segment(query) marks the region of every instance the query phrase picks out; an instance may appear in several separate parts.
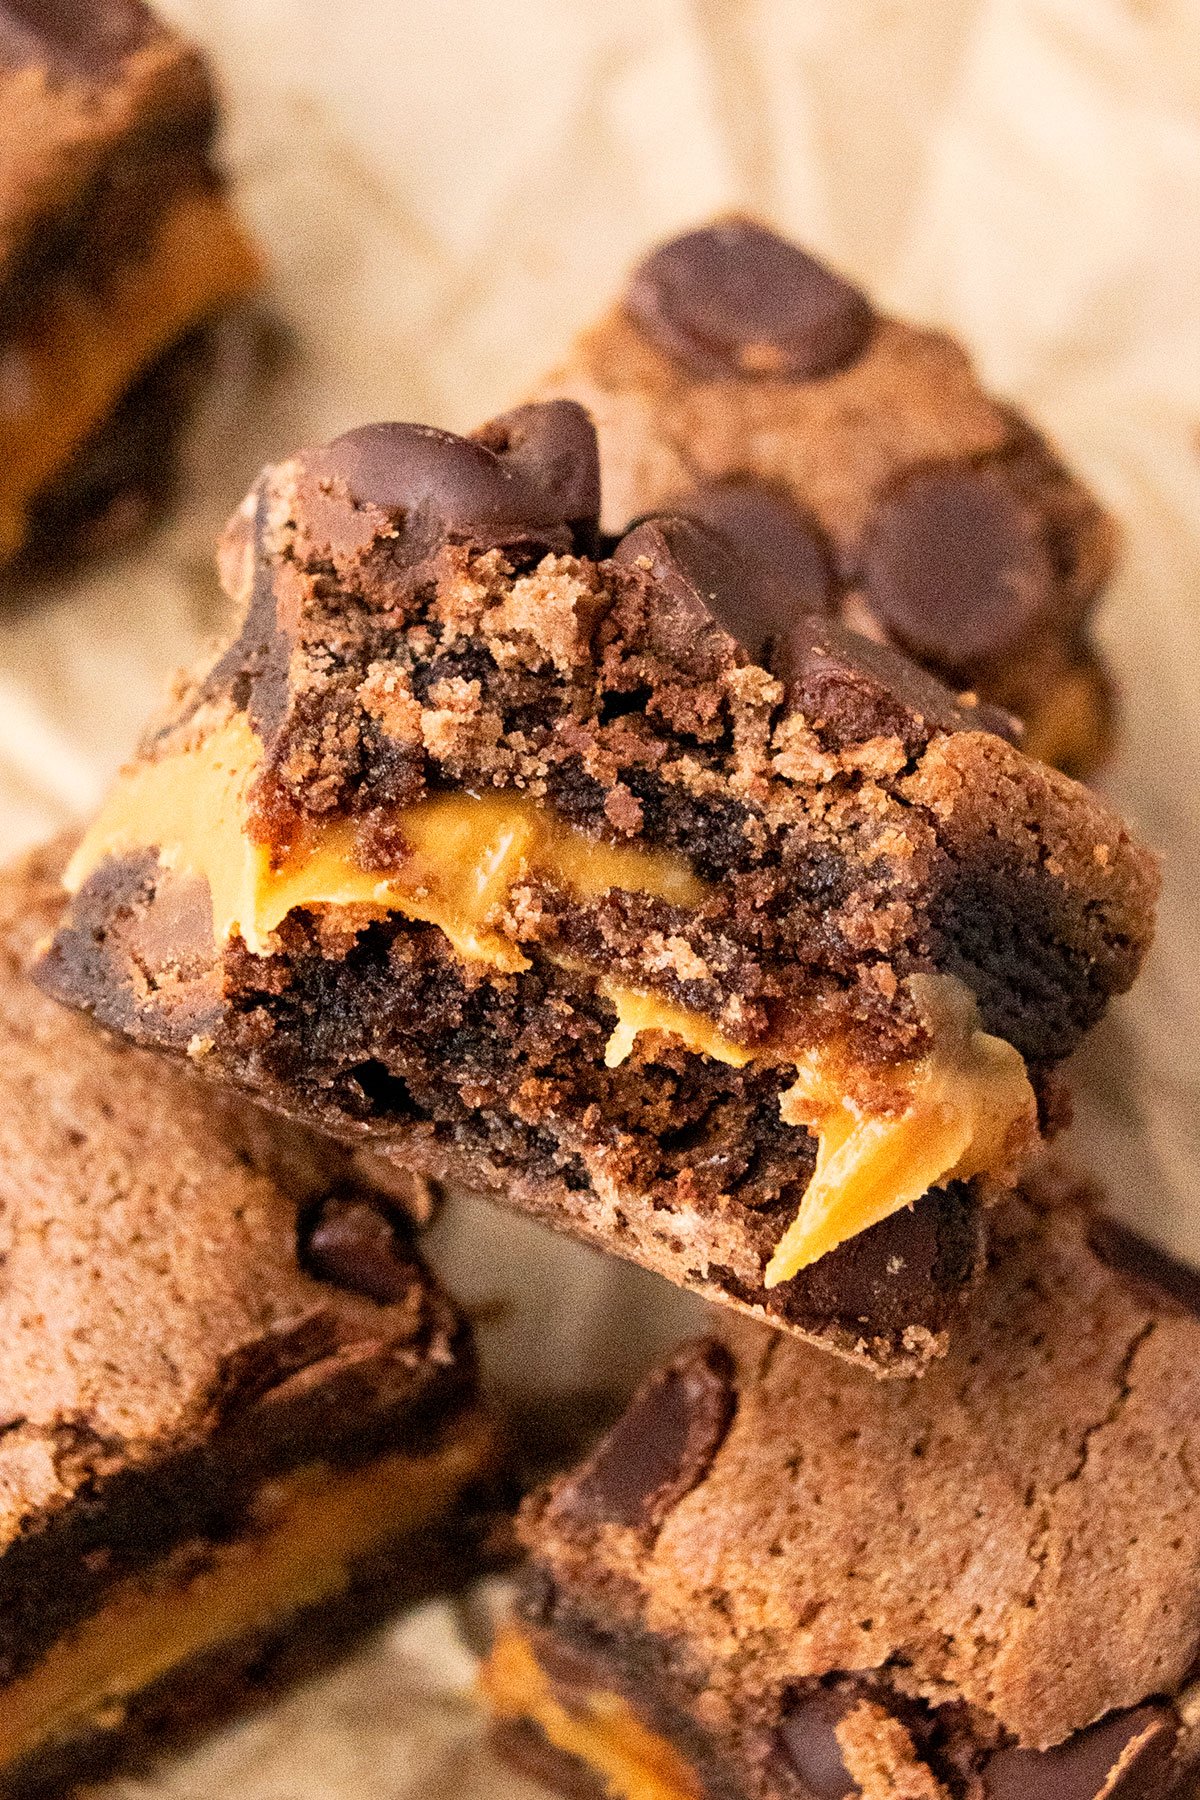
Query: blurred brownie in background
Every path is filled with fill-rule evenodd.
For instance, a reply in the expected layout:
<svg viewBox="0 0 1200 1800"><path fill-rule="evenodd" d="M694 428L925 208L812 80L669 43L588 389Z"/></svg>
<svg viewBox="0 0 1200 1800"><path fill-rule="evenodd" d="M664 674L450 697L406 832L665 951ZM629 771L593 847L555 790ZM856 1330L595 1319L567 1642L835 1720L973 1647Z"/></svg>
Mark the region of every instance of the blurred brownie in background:
<svg viewBox="0 0 1200 1800"><path fill-rule="evenodd" d="M0 0L0 562L27 550L56 557L114 541L144 520L168 494L176 430L204 371L206 330L219 312L255 284L259 258L235 218L210 154L218 115L212 82L202 57L136 0Z"/></svg>
<svg viewBox="0 0 1200 1800"><path fill-rule="evenodd" d="M1064 1185L1007 1203L993 1233L997 1253L970 1322L921 1383L874 1383L846 1365L753 1327L683 1347L657 1370L593 1456L527 1504L522 1524L531 1559L516 1618L502 1630L484 1680L502 1750L575 1800L1046 1800L1159 1800L1191 1793L1200 1757L1200 1497L1193 1472L1199 1451L1200 1279L1099 1214Z"/></svg>
<svg viewBox="0 0 1200 1800"><path fill-rule="evenodd" d="M657 248L636 268L621 300L577 341L566 362L541 383L534 398L576 398L593 416L601 446L607 530L659 510L689 511L751 551L794 588L797 610L828 609L870 636L899 646L946 682L1010 710L1026 724L1026 750L1079 776L1103 758L1111 736L1112 690L1089 634L1090 615L1114 560L1115 528L1028 420L982 391L965 351L948 336L881 314L859 289L762 225L736 216L683 235Z"/></svg>
<svg viewBox="0 0 1200 1800"><path fill-rule="evenodd" d="M404 1600L457 1584L477 1569L494 1501L495 1437L477 1398L470 1332L413 1250L400 1207L357 1181L342 1154L225 1102L187 1072L122 1046L35 992L22 966L59 907L58 869L51 854L0 875L0 1784L4 1800L53 1793L268 1691Z"/></svg>

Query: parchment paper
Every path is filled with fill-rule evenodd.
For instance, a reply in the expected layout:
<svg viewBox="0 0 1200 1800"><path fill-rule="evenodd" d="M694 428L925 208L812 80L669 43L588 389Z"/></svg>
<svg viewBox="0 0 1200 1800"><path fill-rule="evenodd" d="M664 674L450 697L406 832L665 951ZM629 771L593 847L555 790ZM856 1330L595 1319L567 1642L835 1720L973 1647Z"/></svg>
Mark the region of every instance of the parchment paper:
<svg viewBox="0 0 1200 1800"><path fill-rule="evenodd" d="M228 162L274 266L271 302L294 342L230 409L247 364L235 361L194 434L187 503L151 544L78 578L8 598L0 618L0 844L11 853L89 807L129 747L166 674L221 617L209 556L213 532L264 458L370 418L406 416L464 429L513 401L612 291L628 261L655 237L731 204L755 207L866 282L885 304L958 331L990 380L1047 426L1123 521L1128 555L1101 622L1125 695L1125 743L1104 785L1168 856L1159 941L1146 976L1081 1059L1074 1150L1128 1215L1178 1249L1200 1257L1200 602L1200 11L1188 0L423 0L162 0L215 56L230 99ZM212 1800L507 1800L532 1793L489 1762L468 1699L486 1592L407 1615L351 1664L122 1794ZM476 1202L462 1202L435 1231L432 1250L452 1285L489 1315L484 1334L493 1379L547 1393L559 1382L629 1381L657 1344L684 1328L691 1306L663 1284L602 1261Z"/></svg>

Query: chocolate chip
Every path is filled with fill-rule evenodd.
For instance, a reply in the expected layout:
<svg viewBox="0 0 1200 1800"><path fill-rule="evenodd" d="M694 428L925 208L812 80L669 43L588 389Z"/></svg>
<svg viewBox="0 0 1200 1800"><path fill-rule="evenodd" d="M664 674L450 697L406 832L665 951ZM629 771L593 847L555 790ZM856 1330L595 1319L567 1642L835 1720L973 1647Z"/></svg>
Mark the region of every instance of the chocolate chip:
<svg viewBox="0 0 1200 1800"><path fill-rule="evenodd" d="M625 298L628 311L653 340L704 376L756 378L811 379L829 374L857 358L865 345L874 319L869 301L860 290L775 233L747 219L735 218L678 237L653 252L636 270Z"/></svg>
<svg viewBox="0 0 1200 1800"><path fill-rule="evenodd" d="M693 519L665 513L645 520L619 541L611 559L621 567L643 567L659 591L656 626L662 639L659 652L680 666L701 673L690 639L715 622L758 661L790 615L787 597L770 573L735 552L722 536Z"/></svg>
<svg viewBox="0 0 1200 1800"><path fill-rule="evenodd" d="M127 57L150 40L159 30L150 11L137 0L0 0L0 65L11 69L43 63L58 75L96 85L113 75Z"/></svg>
<svg viewBox="0 0 1200 1800"><path fill-rule="evenodd" d="M725 1348L711 1339L686 1345L646 1380L623 1415L580 1472L560 1490L557 1504L571 1517L592 1524L607 1523L656 1530L673 1507L702 1480L730 1425L735 1404L730 1361Z"/></svg>
<svg viewBox="0 0 1200 1800"><path fill-rule="evenodd" d="M484 442L416 424L382 423L351 430L324 449L308 453L303 460L308 475L343 482L353 501L403 515L407 533L425 549L441 535L482 548L536 547L569 550L573 543L560 498L536 486L520 459L497 453Z"/></svg>
<svg viewBox="0 0 1200 1800"><path fill-rule="evenodd" d="M963 703L937 680L896 651L855 634L836 621L810 615L798 621L777 648L774 667L788 686L788 706L801 714L834 750L879 737L899 737L909 754L915 754L934 731L987 730L1011 737L1014 723L994 708Z"/></svg>
<svg viewBox="0 0 1200 1800"><path fill-rule="evenodd" d="M763 570L785 596L793 613L821 612L830 608L836 591L831 553L819 525L788 498L749 478L738 478L702 484L680 498L677 509L721 535L739 555Z"/></svg>
<svg viewBox="0 0 1200 1800"><path fill-rule="evenodd" d="M596 546L600 508L600 468L598 442L590 416L579 403L564 399L518 407L498 416L472 435L521 473L553 502L554 511L570 525L582 553L592 553Z"/></svg>
<svg viewBox="0 0 1200 1800"><path fill-rule="evenodd" d="M912 471L881 503L865 532L861 555L862 581L869 606L886 631L913 654L951 674L966 676L976 664L1007 652L1052 604L1055 588L1053 568L1040 523L999 468L948 463Z"/></svg>
<svg viewBox="0 0 1200 1800"><path fill-rule="evenodd" d="M302 1256L310 1271L323 1280L386 1305L403 1300L411 1291L414 1279L414 1265L399 1227L383 1206L359 1197L333 1197L324 1201L304 1240Z"/></svg>
<svg viewBox="0 0 1200 1800"><path fill-rule="evenodd" d="M1161 1704L1152 1703L1110 1716L1048 1751L1011 1748L992 1755L983 1768L983 1787L987 1800L1157 1800L1168 1791L1167 1777L1179 1728L1173 1709Z"/></svg>
<svg viewBox="0 0 1200 1800"><path fill-rule="evenodd" d="M779 1747L789 1767L800 1780L805 1794L815 1800L844 1800L861 1792L847 1770L835 1729L853 1705L853 1695L843 1690L817 1688L789 1700L777 1729Z"/></svg>
<svg viewBox="0 0 1200 1800"><path fill-rule="evenodd" d="M1179 1262L1136 1232L1112 1218L1103 1215L1094 1221L1089 1232L1089 1243L1100 1259L1123 1276L1154 1305L1173 1305L1200 1317L1200 1272Z"/></svg>

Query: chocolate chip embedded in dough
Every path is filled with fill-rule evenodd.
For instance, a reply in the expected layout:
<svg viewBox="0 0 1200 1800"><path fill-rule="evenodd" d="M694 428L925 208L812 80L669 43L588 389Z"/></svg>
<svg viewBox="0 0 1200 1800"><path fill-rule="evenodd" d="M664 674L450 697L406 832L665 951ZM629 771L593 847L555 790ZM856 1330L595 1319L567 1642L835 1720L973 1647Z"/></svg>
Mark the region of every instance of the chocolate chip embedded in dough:
<svg viewBox="0 0 1200 1800"><path fill-rule="evenodd" d="M886 631L910 653L954 675L1007 652L1053 603L1056 590L1052 561L1040 522L999 468L948 462L910 472L881 502L864 533L861 555L862 582L869 607Z"/></svg>
<svg viewBox="0 0 1200 1800"><path fill-rule="evenodd" d="M626 295L626 309L655 342L700 374L713 377L811 379L831 374L856 358L864 348L874 320L870 304L863 292L778 235L748 219L734 218L678 237L652 252L635 271Z"/></svg>
<svg viewBox="0 0 1200 1800"><path fill-rule="evenodd" d="M354 502L405 515L406 533L424 543L442 535L486 549L528 545L569 550L572 538L558 497L536 486L523 467L490 449L485 443L431 427L405 423L380 423L351 430L323 449L307 453L302 459L307 475L341 482Z"/></svg>
<svg viewBox="0 0 1200 1800"><path fill-rule="evenodd" d="M302 1249L303 1260L316 1277L385 1305L404 1300L414 1284L414 1264L400 1230L384 1208L362 1198L333 1196L325 1200L308 1231Z"/></svg>
<svg viewBox="0 0 1200 1800"><path fill-rule="evenodd" d="M1159 1800L1168 1790L1168 1773L1178 1733L1178 1722L1172 1709L1164 1704L1150 1703L1112 1716L1074 1735L1061 1745L1045 1751L1013 1748L992 1754L982 1770L985 1800Z"/></svg>
<svg viewBox="0 0 1200 1800"><path fill-rule="evenodd" d="M42 63L59 76L96 86L111 77L125 59L156 36L160 29L149 10L137 0L2 0L0 7L0 67L14 69Z"/></svg>
<svg viewBox="0 0 1200 1800"><path fill-rule="evenodd" d="M764 569L789 599L796 613L822 612L831 606L836 590L833 561L827 541L817 523L789 499L749 477L703 483L680 497L676 510L699 521L722 536L741 556Z"/></svg>
<svg viewBox="0 0 1200 1800"><path fill-rule="evenodd" d="M787 594L769 572L733 550L723 537L692 518L666 514L646 519L619 541L611 560L621 567L643 567L671 605L659 609L657 628L663 639L660 651L685 668L695 664L686 637L715 622L757 660L762 660L770 643L788 626L792 613Z"/></svg>
<svg viewBox="0 0 1200 1800"><path fill-rule="evenodd" d="M727 1431L736 1405L729 1357L723 1346L710 1339L684 1345L668 1363L651 1375L579 1474L560 1489L556 1505L570 1518L589 1524L612 1524L654 1530L673 1508L703 1478Z"/></svg>
<svg viewBox="0 0 1200 1800"><path fill-rule="evenodd" d="M788 688L788 706L801 714L835 750L881 737L899 737L911 755L936 731L987 730L1012 737L1014 723L995 708L965 702L901 653L855 634L834 620L810 615L797 621L777 648L773 666Z"/></svg>
<svg viewBox="0 0 1200 1800"><path fill-rule="evenodd" d="M503 413L472 434L552 500L554 508L573 530L579 551L593 553L597 542L601 497L599 449L594 425L587 411L575 401L561 399L538 404L528 404Z"/></svg>
<svg viewBox="0 0 1200 1800"><path fill-rule="evenodd" d="M815 1800L845 1800L861 1791L847 1770L836 1732L837 1726L853 1705L853 1695L838 1689L815 1688L788 1700L777 1728L777 1739L781 1753L792 1772L799 1778L805 1795Z"/></svg>

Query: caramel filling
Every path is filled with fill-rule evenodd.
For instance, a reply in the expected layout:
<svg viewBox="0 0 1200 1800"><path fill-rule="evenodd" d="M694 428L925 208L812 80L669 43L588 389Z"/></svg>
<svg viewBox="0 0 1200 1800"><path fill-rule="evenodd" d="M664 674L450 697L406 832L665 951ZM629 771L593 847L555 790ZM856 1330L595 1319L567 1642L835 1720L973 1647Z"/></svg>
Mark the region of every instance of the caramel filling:
<svg viewBox="0 0 1200 1800"><path fill-rule="evenodd" d="M251 953L268 953L277 927L296 908L351 906L395 913L439 927L459 956L511 973L531 966L504 924L513 891L524 879L545 878L579 900L594 899L612 889L652 895L684 907L702 904L708 890L677 854L599 843L519 793L445 794L398 811L395 824L404 847L399 865L385 872L361 866L353 823L341 819L310 827L278 865L248 829L250 797L262 748L245 716L239 713L190 750L127 770L77 851L65 878L74 892L105 858L155 847L164 866L208 881L218 943L240 934ZM818 1138L817 1165L804 1200L766 1267L765 1285L775 1286L942 1182L1010 1169L1036 1138L1036 1104L1021 1055L1008 1043L983 1032L970 991L950 976L914 976L909 985L933 1046L927 1055L896 1067L875 1084L870 1107L856 1099L856 1072L835 1045L790 1055L786 1043L749 1049L729 1038L708 1018L654 995L602 979L598 986L618 1014L604 1059L614 1069L630 1055L642 1034L660 1035L697 1054L741 1068L757 1058L797 1069L795 1080L781 1097L782 1117Z"/></svg>
<svg viewBox="0 0 1200 1800"><path fill-rule="evenodd" d="M7 1766L53 1739L91 1728L118 1726L130 1697L197 1656L344 1591L355 1561L398 1540L444 1512L492 1457L492 1429L481 1414L452 1442L428 1457L391 1454L348 1472L314 1464L267 1484L258 1496L253 1520L240 1537L211 1548L197 1546L196 1566L188 1573L186 1550L155 1569L122 1582L94 1614L49 1649L39 1663L5 1689L0 1707L0 1766Z"/></svg>
<svg viewBox="0 0 1200 1800"><path fill-rule="evenodd" d="M86 438L101 424L136 378L191 327L254 284L259 268L256 256L220 195L197 188L182 192L167 209L146 252L120 268L98 293L70 281L69 272L48 293L40 311L17 335L0 345L0 557L16 552L25 537L27 507Z"/></svg>
<svg viewBox="0 0 1200 1800"><path fill-rule="evenodd" d="M484 1697L496 1719L533 1722L552 1746L583 1763L616 1800L702 1800L702 1788L685 1761L670 1743L644 1726L622 1697L602 1689L589 1690L570 1709L557 1697L527 1638L513 1625L501 1630L479 1680Z"/></svg>

